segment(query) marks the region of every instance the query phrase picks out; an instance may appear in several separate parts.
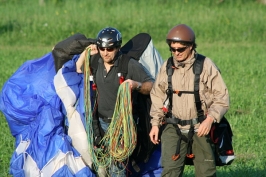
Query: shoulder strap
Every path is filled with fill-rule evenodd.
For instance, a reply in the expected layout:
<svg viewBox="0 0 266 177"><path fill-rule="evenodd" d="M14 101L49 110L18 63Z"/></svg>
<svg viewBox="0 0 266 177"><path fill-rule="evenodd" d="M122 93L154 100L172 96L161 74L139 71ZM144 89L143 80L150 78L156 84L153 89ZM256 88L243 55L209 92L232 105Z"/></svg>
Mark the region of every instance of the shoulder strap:
<svg viewBox="0 0 266 177"><path fill-rule="evenodd" d="M173 61L173 57L169 57L171 58L168 58L166 68L168 70L166 70L168 77L169 75L172 76L174 71L174 70L172 66L174 65ZM169 83L169 80L168 81Z"/></svg>
<svg viewBox="0 0 266 177"><path fill-rule="evenodd" d="M89 64L91 71L92 76L93 74L94 80L95 78L96 72L98 68L98 63L100 56L99 54L95 54L97 55L93 55L90 57Z"/></svg>
<svg viewBox="0 0 266 177"><path fill-rule="evenodd" d="M122 57L119 61L118 66L118 73L121 73L123 76L125 78L128 72L128 65L129 61L131 58L131 57L125 54L122 54L121 58Z"/></svg>
<svg viewBox="0 0 266 177"><path fill-rule="evenodd" d="M168 112L166 113L168 114L167 117L172 117L172 100L173 94L172 81L172 77L174 70L173 65L174 67L173 58L174 57L170 57L167 61L166 70L168 78L168 88L166 92L167 96L166 101L169 100Z"/></svg>
<svg viewBox="0 0 266 177"><path fill-rule="evenodd" d="M196 60L195 61L193 65L193 71L195 75L194 87L194 91L199 91L199 85L200 79L200 75L203 69L204 59L205 61L205 56L201 55L202 54L197 54Z"/></svg>
<svg viewBox="0 0 266 177"><path fill-rule="evenodd" d="M195 75L194 82L194 92L195 102L197 110L197 115L200 122L201 122L205 119L204 112L201 107L201 104L199 92L200 76L201 73L203 69L204 59L205 61L205 56L201 55L202 54L197 54L196 60L195 61L193 65L193 71Z"/></svg>

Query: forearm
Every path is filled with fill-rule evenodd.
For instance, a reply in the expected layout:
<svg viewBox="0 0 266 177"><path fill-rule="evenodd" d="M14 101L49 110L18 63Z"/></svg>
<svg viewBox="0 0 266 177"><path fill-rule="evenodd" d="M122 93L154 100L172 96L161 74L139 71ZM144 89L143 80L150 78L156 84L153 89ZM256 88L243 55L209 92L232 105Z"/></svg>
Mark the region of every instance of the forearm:
<svg viewBox="0 0 266 177"><path fill-rule="evenodd" d="M141 87L139 91L141 94L148 95L150 92L152 88L153 84L153 82L143 82L145 83L141 83Z"/></svg>

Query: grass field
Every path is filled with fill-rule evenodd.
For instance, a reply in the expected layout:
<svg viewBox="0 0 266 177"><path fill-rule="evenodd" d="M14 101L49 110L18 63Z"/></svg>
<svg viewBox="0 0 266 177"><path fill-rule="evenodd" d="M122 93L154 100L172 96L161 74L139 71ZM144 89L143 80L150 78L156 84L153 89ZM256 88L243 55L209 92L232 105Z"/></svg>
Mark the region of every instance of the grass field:
<svg viewBox="0 0 266 177"><path fill-rule="evenodd" d="M124 42L140 32L148 32L152 37L155 46L166 60L170 55L165 40L166 34L170 28L179 23L185 23L193 28L197 37L198 52L211 58L221 70L224 79L229 89L231 104L230 111L225 115L231 124L234 133L233 142L236 158L232 165L224 167L218 167L218 176L225 177L266 177L266 157L264 153L266 148L265 134L266 126L266 85L265 72L266 64L265 60L266 56L266 6L254 0L233 0L229 1L207 0L178 0L174 1L168 0L147 0L143 1L137 0L100 0L96 1L90 0L79 0L75 1L65 0L49 0L40 6L39 1L27 0L0 0L0 89L5 82L18 68L21 64L28 60L38 58L49 52L56 43L75 33L80 32L91 38L96 37L98 31L107 26L117 27L122 33ZM10 133L9 128L4 116L0 113L0 150L0 176L7 177L10 159L14 150L14 139ZM189 177L194 176L193 167L186 167L184 176Z"/></svg>

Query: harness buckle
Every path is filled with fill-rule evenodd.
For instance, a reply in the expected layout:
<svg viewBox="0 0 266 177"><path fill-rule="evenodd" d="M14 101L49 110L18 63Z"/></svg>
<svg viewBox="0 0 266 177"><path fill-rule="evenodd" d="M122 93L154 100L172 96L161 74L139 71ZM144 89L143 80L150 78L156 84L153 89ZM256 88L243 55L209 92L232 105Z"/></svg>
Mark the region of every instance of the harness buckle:
<svg viewBox="0 0 266 177"><path fill-rule="evenodd" d="M187 157L191 159L195 157L195 155L193 154L186 154L186 158Z"/></svg>
<svg viewBox="0 0 266 177"><path fill-rule="evenodd" d="M196 118L192 119L191 120L191 125L195 125L199 123L199 120Z"/></svg>
<svg viewBox="0 0 266 177"><path fill-rule="evenodd" d="M94 92L97 88L96 84L94 82L92 85L92 90L94 90Z"/></svg>
<svg viewBox="0 0 266 177"><path fill-rule="evenodd" d="M176 156L176 154L172 156L172 160L176 161L178 158L179 160L180 154L177 154Z"/></svg>
<svg viewBox="0 0 266 177"><path fill-rule="evenodd" d="M232 150L227 150L226 153L226 155L234 155L234 151Z"/></svg>

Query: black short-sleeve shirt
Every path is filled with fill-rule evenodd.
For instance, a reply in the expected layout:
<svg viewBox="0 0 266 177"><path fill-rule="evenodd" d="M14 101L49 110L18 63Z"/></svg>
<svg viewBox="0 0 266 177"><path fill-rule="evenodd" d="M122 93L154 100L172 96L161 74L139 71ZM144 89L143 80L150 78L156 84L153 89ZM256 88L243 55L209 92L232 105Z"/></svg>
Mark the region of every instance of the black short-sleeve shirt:
<svg viewBox="0 0 266 177"><path fill-rule="evenodd" d="M119 86L118 66L119 60L123 59L122 55L120 55L114 63L114 64L110 69L108 73L107 72L104 65L103 60L100 58L98 62L98 68L96 74L96 82L98 93L98 112L100 116L112 118L114 110ZM128 72L125 79L131 79L142 83L148 81L154 82L154 79L146 68L136 60L134 59L130 59L128 65Z"/></svg>

